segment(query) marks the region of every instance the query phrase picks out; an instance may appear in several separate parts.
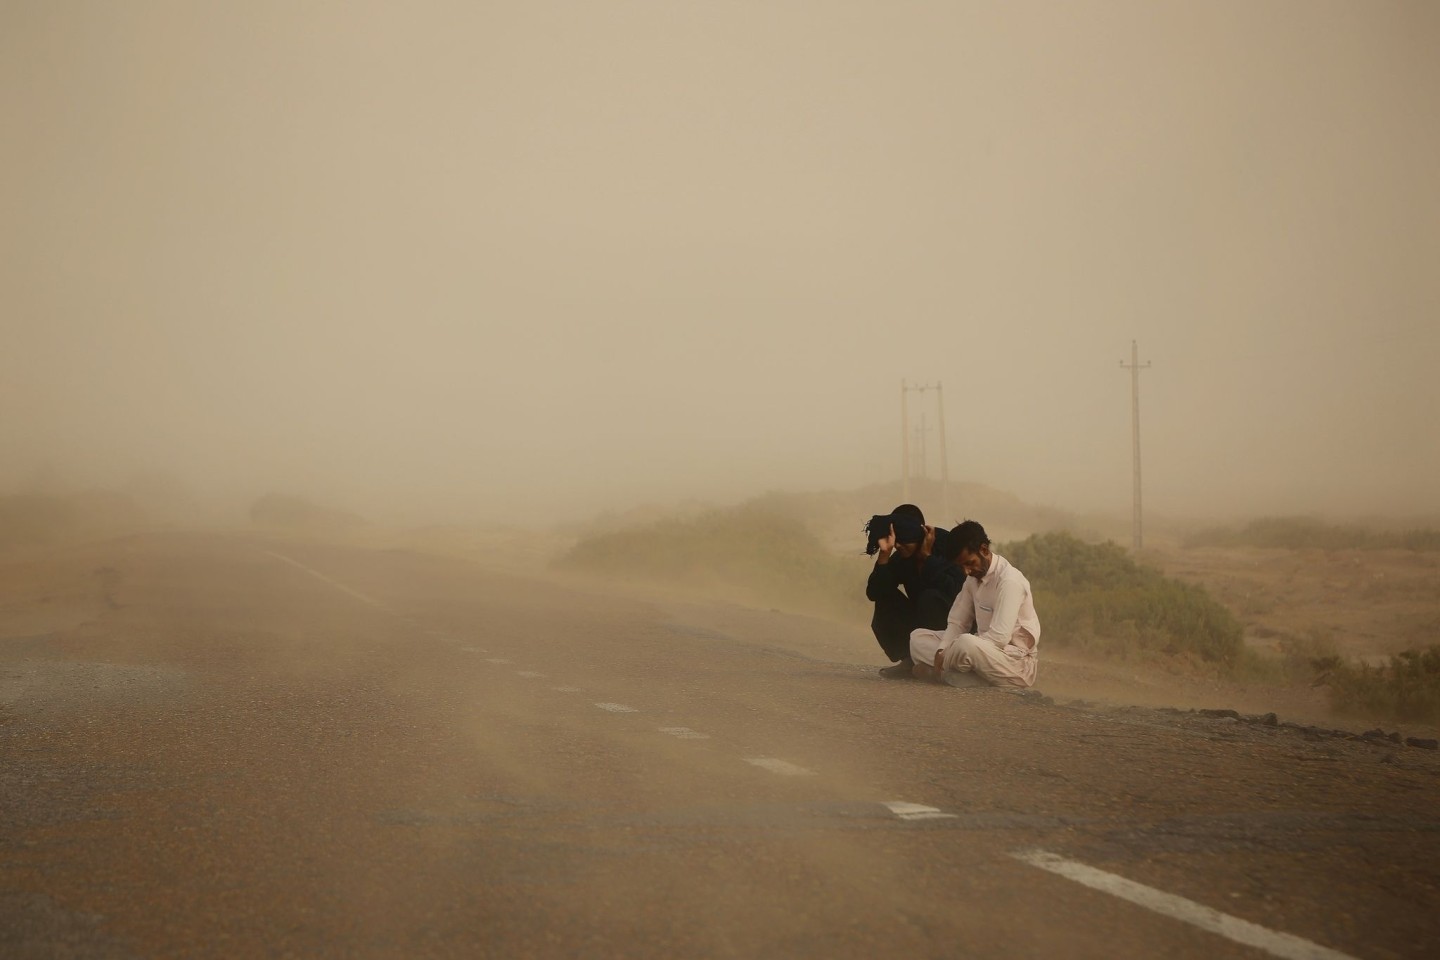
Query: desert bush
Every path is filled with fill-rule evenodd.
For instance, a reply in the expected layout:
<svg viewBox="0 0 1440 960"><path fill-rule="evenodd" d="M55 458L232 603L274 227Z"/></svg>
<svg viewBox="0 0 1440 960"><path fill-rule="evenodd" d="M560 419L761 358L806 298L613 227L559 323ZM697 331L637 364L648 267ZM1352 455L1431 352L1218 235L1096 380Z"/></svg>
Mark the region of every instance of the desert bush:
<svg viewBox="0 0 1440 960"><path fill-rule="evenodd" d="M1398 546L1415 551L1433 551L1440 550L1440 530L1424 529L1407 531L1394 535L1398 540Z"/></svg>
<svg viewBox="0 0 1440 960"><path fill-rule="evenodd" d="M1215 527L1197 532L1186 539L1184 545L1188 547L1251 547L1293 549L1406 549L1418 551L1440 550L1440 531L1425 529L1405 531L1374 530L1351 524L1331 524L1314 517L1287 516L1256 519L1241 527Z"/></svg>
<svg viewBox="0 0 1440 960"><path fill-rule="evenodd" d="M765 603L845 619L869 619L869 606L863 595L868 566L827 550L801 521L774 511L763 501L688 518L665 519L643 526L583 537L556 565L561 568L684 586L736 590ZM1243 648L1239 623L1201 588L1167 578L1156 570L1138 564L1114 543L1088 544L1067 533L1048 533L998 547L1031 581L1046 643L1079 648L1101 656L1120 658L1179 656L1230 666Z"/></svg>
<svg viewBox="0 0 1440 960"><path fill-rule="evenodd" d="M1401 652L1380 666L1369 666L1362 663L1340 662L1337 657L1329 664L1328 687L1332 706L1339 711L1362 712L1413 722L1440 723L1440 646L1433 645L1424 649Z"/></svg>
<svg viewBox="0 0 1440 960"><path fill-rule="evenodd" d="M854 564L828 551L802 522L753 503L733 508L712 510L695 517L664 519L651 524L587 536L555 562L559 568L595 572L615 577L741 593L764 603L848 618L864 612L864 573L858 576Z"/></svg>
<svg viewBox="0 0 1440 960"><path fill-rule="evenodd" d="M1303 636L1270 629L1256 628L1256 635L1276 637L1275 653L1264 652L1246 646L1232 673L1239 679L1273 685L1309 684L1340 662L1332 630L1325 628L1311 628Z"/></svg>
<svg viewBox="0 0 1440 960"><path fill-rule="evenodd" d="M1237 664L1244 649L1241 626L1231 613L1201 587L1168 578L1155 569L1138 563L1115 543L1090 544L1066 533L1039 534L998 549L1030 579L1042 625L1042 640L1122 659L1161 655L1190 657L1228 666Z"/></svg>

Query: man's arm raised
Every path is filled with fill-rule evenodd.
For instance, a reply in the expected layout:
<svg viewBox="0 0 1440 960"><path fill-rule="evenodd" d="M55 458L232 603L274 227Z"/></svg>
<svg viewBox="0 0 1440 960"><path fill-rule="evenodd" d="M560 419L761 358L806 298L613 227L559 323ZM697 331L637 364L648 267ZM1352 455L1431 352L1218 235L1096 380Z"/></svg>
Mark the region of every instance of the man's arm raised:
<svg viewBox="0 0 1440 960"><path fill-rule="evenodd" d="M878 550L875 565L867 582L866 594L868 601L877 602L884 596L898 589L898 572L889 564L897 541L892 523L888 536L877 539Z"/></svg>

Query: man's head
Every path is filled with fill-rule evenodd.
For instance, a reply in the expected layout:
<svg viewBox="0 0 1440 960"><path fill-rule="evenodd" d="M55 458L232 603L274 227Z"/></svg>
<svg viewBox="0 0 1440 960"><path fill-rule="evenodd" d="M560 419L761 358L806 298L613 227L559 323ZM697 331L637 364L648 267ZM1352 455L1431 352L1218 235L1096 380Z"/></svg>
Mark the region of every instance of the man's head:
<svg viewBox="0 0 1440 960"><path fill-rule="evenodd" d="M923 514L914 504L902 504L889 514L873 516L866 524L867 542L866 555L874 555L879 548L880 541L894 535L894 548L902 557L912 556L926 537Z"/></svg>
<svg viewBox="0 0 1440 960"><path fill-rule="evenodd" d="M915 553L924 537L924 515L920 508L913 504L906 503L898 506L891 511L897 541L895 549L902 557L909 558Z"/></svg>
<svg viewBox="0 0 1440 960"><path fill-rule="evenodd" d="M925 519L922 511L917 505L906 503L898 506L891 511L891 516L912 518L915 523L924 526Z"/></svg>
<svg viewBox="0 0 1440 960"><path fill-rule="evenodd" d="M955 526L950 532L948 547L956 563L970 576L981 578L989 571L993 558L989 539L983 527L977 521L967 520Z"/></svg>

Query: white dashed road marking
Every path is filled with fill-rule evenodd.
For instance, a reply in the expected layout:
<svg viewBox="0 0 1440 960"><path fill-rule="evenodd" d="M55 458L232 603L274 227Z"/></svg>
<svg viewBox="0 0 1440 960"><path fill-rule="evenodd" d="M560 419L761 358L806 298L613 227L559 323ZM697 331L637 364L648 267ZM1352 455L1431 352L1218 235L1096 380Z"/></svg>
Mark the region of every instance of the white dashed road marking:
<svg viewBox="0 0 1440 960"><path fill-rule="evenodd" d="M1042 850L1012 851L1014 859L1247 946L1255 947L1286 960L1356 960L1352 956L1292 935L1271 930L1179 896L1165 892ZM903 801L883 801L883 805L901 820L926 820L955 818L937 808ZM265 550L266 554L296 567L352 597L384 611L380 602L280 553ZM778 758L754 757L744 761L782 776L811 776L815 772ZM659 731L681 739L710 739L707 735L685 727L661 727ZM595 707L613 713L639 713L637 709L620 703L600 702ZM485 648L464 645L457 649L469 653L487 653ZM557 686L552 689L567 693L581 692L577 686ZM536 679L545 675L532 671L516 671L519 676ZM492 664L511 664L507 658L486 658ZM439 636L442 643L458 643L453 637ZM419 623L414 617L407 622Z"/></svg>
<svg viewBox="0 0 1440 960"><path fill-rule="evenodd" d="M1355 960L1351 956L1289 934L1277 932L1181 897L1158 890L1043 850L1015 851L1010 855L1021 861L1154 911L1246 945L1255 947L1287 960Z"/></svg>
<svg viewBox="0 0 1440 960"><path fill-rule="evenodd" d="M746 762L765 769L777 774L795 776L814 775L813 771L807 769L780 759L761 757L757 758L744 758Z"/></svg>
<svg viewBox="0 0 1440 960"><path fill-rule="evenodd" d="M945 813L934 807L901 801L883 801L883 805L888 808L899 818L903 820L923 820L956 818L955 814Z"/></svg>
<svg viewBox="0 0 1440 960"><path fill-rule="evenodd" d="M264 551L269 555L292 565L302 570L359 600L372 606L383 609L383 607L378 601L343 584L287 556L271 551Z"/></svg>
<svg viewBox="0 0 1440 960"><path fill-rule="evenodd" d="M682 739L709 739L709 735L693 730L687 727L663 727L657 729L661 732Z"/></svg>

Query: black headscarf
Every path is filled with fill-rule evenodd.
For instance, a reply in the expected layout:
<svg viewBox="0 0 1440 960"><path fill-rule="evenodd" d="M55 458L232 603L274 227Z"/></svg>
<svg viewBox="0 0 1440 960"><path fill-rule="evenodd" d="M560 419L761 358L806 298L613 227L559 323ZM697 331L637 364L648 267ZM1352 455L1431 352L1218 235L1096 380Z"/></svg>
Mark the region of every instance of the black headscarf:
<svg viewBox="0 0 1440 960"><path fill-rule="evenodd" d="M881 538L888 537L893 526L897 543L919 543L924 540L925 533L923 522L907 514L874 515L865 526L867 537L866 555L874 555L879 549L878 543Z"/></svg>

